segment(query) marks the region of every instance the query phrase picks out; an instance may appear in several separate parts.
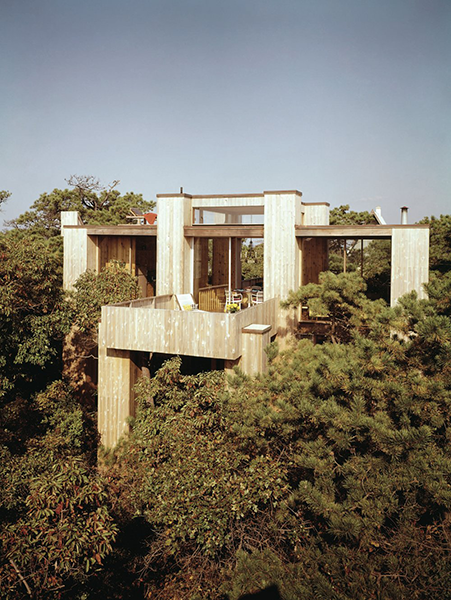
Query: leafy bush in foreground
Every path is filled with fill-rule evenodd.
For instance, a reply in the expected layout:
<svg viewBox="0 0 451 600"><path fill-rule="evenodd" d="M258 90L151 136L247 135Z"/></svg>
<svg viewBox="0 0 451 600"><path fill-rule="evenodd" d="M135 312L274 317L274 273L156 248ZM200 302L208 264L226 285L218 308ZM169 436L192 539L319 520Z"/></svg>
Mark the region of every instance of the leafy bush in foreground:
<svg viewBox="0 0 451 600"><path fill-rule="evenodd" d="M233 598L276 582L284 598L414 598L450 597L451 582L449 557L451 492L451 397L449 372L451 340L449 319L437 315L432 302L417 302L412 294L393 311L382 310L363 336L354 330L350 343L314 345L304 340L273 359L269 374L253 380L237 373L225 392L216 374L185 377L180 374L177 360L167 363L152 382L143 382L139 391L140 410L130 440L125 444L114 469L122 506L145 516L152 529L148 553L139 566L148 592L167 599L181 589L186 597L219 597L226 592ZM401 335L390 335L396 322Z"/></svg>

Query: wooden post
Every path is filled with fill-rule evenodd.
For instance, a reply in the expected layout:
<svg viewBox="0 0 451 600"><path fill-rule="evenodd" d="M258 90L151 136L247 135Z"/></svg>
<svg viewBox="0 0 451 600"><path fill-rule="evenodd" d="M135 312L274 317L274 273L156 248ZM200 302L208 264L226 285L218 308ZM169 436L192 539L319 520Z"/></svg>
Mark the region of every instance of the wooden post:
<svg viewBox="0 0 451 600"><path fill-rule="evenodd" d="M411 228L405 226L401 227L393 228L392 235L391 274L391 306L395 305L399 297L413 290L416 290L419 298L426 298L426 293L422 285L428 282L429 268L429 228Z"/></svg>
<svg viewBox="0 0 451 600"><path fill-rule="evenodd" d="M363 279L364 267L364 250L363 239L361 239L360 242L360 248L361 270L361 276Z"/></svg>
<svg viewBox="0 0 451 600"><path fill-rule="evenodd" d="M250 375L266 372L267 368L267 358L265 348L270 344L270 339L271 325L259 324L253 324L242 328L242 355L240 361L240 368L246 373Z"/></svg>
<svg viewBox="0 0 451 600"><path fill-rule="evenodd" d="M192 207L191 196L183 194L173 196L157 195L158 211L157 246L157 275L156 287L160 295L183 293L190 293L192 288L192 254L189 240L184 235L184 227L192 224Z"/></svg>

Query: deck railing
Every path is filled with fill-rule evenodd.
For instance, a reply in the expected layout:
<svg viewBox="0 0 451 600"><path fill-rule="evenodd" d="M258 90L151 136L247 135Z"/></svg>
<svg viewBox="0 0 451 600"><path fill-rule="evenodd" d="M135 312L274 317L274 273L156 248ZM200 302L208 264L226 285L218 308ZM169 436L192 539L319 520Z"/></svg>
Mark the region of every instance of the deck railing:
<svg viewBox="0 0 451 600"><path fill-rule="evenodd" d="M134 300L130 300L118 303L111 304L110 306L122 307L135 308L144 308L165 309L172 310L177 308L175 296L171 294L157 296L147 297Z"/></svg>
<svg viewBox="0 0 451 600"><path fill-rule="evenodd" d="M255 323L270 325L275 328L278 299L272 299L233 314L198 311L185 311L174 309L166 309L157 306L164 297L157 297L147 304L137 301L102 307L102 327L99 335L100 345L112 349L152 352L234 360L242 355L242 328Z"/></svg>
<svg viewBox="0 0 451 600"><path fill-rule="evenodd" d="M228 286L225 284L223 285L211 286L199 289L199 299L198 304L200 310L211 312L223 312L225 304L225 292Z"/></svg>

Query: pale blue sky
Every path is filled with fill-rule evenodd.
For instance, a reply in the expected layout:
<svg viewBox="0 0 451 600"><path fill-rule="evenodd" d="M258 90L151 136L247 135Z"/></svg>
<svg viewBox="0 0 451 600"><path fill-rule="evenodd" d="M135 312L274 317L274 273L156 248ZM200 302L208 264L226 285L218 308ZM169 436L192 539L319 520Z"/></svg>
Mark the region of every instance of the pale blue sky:
<svg viewBox="0 0 451 600"><path fill-rule="evenodd" d="M2 215L8 219L20 215L43 192L63 187L70 174L92 174L106 183L119 178L121 192L134 191L154 200L156 194L183 190L193 194L256 192L274 189L300 189L306 202L328 201L333 206L349 203L354 210L368 210L379 204L388 222L399 222L399 206L409 205L411 222L429 214L451 213L451 0L0 0L0 189L9 189L13 194Z"/></svg>

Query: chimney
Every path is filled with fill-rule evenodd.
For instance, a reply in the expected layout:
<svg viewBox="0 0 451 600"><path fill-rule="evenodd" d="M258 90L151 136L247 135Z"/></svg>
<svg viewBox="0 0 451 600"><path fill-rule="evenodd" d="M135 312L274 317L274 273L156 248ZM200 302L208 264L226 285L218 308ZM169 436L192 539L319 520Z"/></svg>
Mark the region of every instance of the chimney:
<svg viewBox="0 0 451 600"><path fill-rule="evenodd" d="M407 225L408 223L408 208L407 206L403 206L402 208L401 206L401 224L403 225Z"/></svg>

